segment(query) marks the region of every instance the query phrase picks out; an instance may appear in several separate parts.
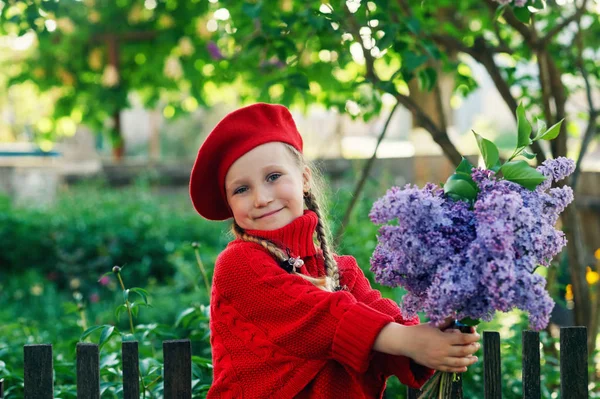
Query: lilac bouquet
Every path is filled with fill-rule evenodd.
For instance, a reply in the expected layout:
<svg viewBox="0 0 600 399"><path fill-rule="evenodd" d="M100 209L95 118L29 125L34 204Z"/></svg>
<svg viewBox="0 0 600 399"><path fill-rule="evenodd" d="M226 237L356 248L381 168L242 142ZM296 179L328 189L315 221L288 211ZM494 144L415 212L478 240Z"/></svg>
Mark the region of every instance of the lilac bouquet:
<svg viewBox="0 0 600 399"><path fill-rule="evenodd" d="M570 187L551 188L552 183L565 178L574 171L575 163L567 158L550 159L534 169L524 160L512 160L517 156L534 157L524 149L531 144L531 127L525 117L523 107L518 106L518 141L516 150L506 163L501 165L496 145L474 133L487 168L474 168L465 158L442 187L429 183L423 189L409 184L402 189L393 187L373 205L370 215L372 221L383 226L379 229L378 244L371 258L371 269L379 283L393 287L401 286L407 290L401 307L408 317L422 310L437 326L450 316L469 326L477 325L480 320L490 321L496 312L518 308L529 313L530 327L538 331L547 325L554 303L545 289L545 279L534 271L539 267L546 267L567 243L564 234L554 228L559 215L574 198ZM547 130L541 125L534 139L554 139L558 134L562 121Z"/></svg>
<svg viewBox="0 0 600 399"><path fill-rule="evenodd" d="M559 134L561 121L549 129L539 120L537 134L531 139L531 127L525 116L525 110L520 104L517 110L518 135L516 149L507 161L502 164L495 144L474 133L487 168L475 168L464 158L452 176L441 186L430 183L421 188L409 184L403 188L393 187L373 205L370 215L372 222L383 225L379 230L378 244L371 258L371 269L379 283L393 287L401 286L407 290L402 305L404 315L411 317L421 310L438 326L451 316L459 325L474 326L482 320L490 321L496 312L518 308L529 313L530 328L541 330L547 325L554 303L545 289L545 279L534 271L539 267L548 267L550 262L567 243L564 234L555 228L559 215L573 199L573 190L567 186L551 188L553 182L561 181L575 170L575 162L566 158L548 159L535 169L524 160L513 160L520 155L532 160L536 155L525 151L536 139L552 140ZM452 373L436 372L423 388L420 399L447 397L457 376Z"/></svg>

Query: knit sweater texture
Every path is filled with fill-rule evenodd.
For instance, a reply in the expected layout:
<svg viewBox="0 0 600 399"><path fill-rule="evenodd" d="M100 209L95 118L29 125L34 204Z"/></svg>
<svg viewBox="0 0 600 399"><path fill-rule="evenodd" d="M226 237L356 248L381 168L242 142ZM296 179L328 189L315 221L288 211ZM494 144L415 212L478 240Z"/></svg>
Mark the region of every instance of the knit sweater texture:
<svg viewBox="0 0 600 399"><path fill-rule="evenodd" d="M206 398L240 399L293 398L330 398L369 399L382 397L388 377L395 375L406 385L418 388L432 375L433 371L415 363L407 357L384 354L373 350L374 341L383 327L393 321L406 325L413 325L419 322L417 318L404 319L397 304L374 290L352 256L334 256L340 270L340 283L347 289L331 293L324 291L305 280L282 269L270 253L260 245L234 239L216 260L212 289L210 327L214 379ZM318 218L313 211L305 211L303 215L282 228L271 231L247 231L247 233L270 240L289 250L292 256L300 256L305 263L299 271L303 274L317 277L325 275L323 258L313 239Z"/></svg>

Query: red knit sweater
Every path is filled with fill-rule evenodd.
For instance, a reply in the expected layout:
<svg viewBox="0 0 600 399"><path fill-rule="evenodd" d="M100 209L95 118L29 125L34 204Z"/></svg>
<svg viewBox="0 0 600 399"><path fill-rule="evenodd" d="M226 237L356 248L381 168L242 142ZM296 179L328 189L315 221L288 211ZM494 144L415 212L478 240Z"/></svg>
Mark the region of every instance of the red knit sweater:
<svg viewBox="0 0 600 399"><path fill-rule="evenodd" d="M259 245L234 239L217 259L213 281L210 324L214 380L206 398L345 398L381 398L389 375L396 375L401 382L412 387L420 387L434 372L413 362L408 357L388 355L371 350L375 340L384 325L394 321L407 325L418 324L418 319L404 320L396 303L391 300L382 298L378 290L373 290L352 256L335 256L340 272L340 283L349 289L332 293L322 290L298 276L289 274L280 267L269 253ZM290 249L292 256L301 256L305 263L299 272L316 277L324 275L323 260L312 239L318 219L314 212L305 210L305 214L283 228L272 231L248 231L248 233L268 239Z"/></svg>

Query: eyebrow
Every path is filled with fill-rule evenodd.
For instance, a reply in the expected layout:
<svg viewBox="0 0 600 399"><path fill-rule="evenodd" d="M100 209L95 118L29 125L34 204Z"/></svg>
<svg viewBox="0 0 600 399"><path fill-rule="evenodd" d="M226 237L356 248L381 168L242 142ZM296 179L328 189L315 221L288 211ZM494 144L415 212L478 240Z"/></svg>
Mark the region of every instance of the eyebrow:
<svg viewBox="0 0 600 399"><path fill-rule="evenodd" d="M246 181L246 177L242 177L235 180L230 183L229 186L226 186L226 190L245 182ZM281 168L283 166L280 164L270 164L263 167L262 170L264 172L271 169Z"/></svg>

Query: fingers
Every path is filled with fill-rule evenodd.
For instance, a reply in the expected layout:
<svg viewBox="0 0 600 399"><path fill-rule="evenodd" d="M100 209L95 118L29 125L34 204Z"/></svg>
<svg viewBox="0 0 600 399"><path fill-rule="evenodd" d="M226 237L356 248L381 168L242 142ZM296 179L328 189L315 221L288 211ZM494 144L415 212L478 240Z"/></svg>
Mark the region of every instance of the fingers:
<svg viewBox="0 0 600 399"><path fill-rule="evenodd" d="M453 317L449 317L444 320L444 322L438 327L441 331L445 331L454 324L454 319Z"/></svg>
<svg viewBox="0 0 600 399"><path fill-rule="evenodd" d="M449 329L446 333L450 333L450 342L454 345L465 345L470 344L476 342L480 340L480 335L477 333L462 333L458 330L452 330L452 334ZM455 331L458 333L453 332Z"/></svg>
<svg viewBox="0 0 600 399"><path fill-rule="evenodd" d="M467 371L467 367L472 365L478 361L478 358L475 356L468 356L466 357L452 357L446 358L442 364L437 369L441 371L461 373Z"/></svg>
<svg viewBox="0 0 600 399"><path fill-rule="evenodd" d="M465 357L469 356L473 354L479 350L481 346L479 342L475 342L470 344L464 345L455 345L451 347L449 351L449 355L453 357Z"/></svg>

